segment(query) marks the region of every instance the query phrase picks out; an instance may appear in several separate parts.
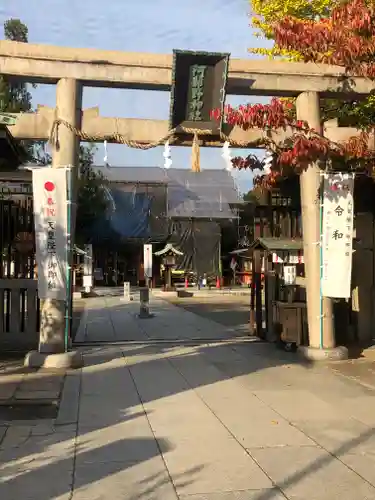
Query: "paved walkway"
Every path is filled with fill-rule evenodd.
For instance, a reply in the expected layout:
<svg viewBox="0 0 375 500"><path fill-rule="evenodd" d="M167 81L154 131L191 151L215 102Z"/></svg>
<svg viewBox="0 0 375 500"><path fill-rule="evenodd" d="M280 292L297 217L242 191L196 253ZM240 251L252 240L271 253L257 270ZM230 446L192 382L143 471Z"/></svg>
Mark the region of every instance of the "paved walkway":
<svg viewBox="0 0 375 500"><path fill-rule="evenodd" d="M75 338L75 342L122 341L135 341L176 340L183 341L197 339L215 340L243 336L243 329L228 328L220 324L198 316L191 312L174 306L158 297L151 297L151 306L150 310L154 317L142 320L138 319L139 307L139 299L136 293L133 301L126 303L118 297L101 297L88 301L89 307L84 314L84 319L79 328Z"/></svg>
<svg viewBox="0 0 375 500"><path fill-rule="evenodd" d="M84 347L85 368L67 374L58 419L30 422L15 422L9 427L4 425L0 453L0 498L8 500L105 500L280 500L286 498L296 500L362 500L375 499L375 392L335 374L330 367L308 367L297 363L294 355L277 351L270 345L238 339L215 341L215 333L220 339L233 338L234 332L160 300L153 302L154 319L141 320L136 317L136 304L125 305L117 298L91 299L80 333L81 339L146 340L124 345ZM175 342L162 344L149 341L163 336L172 339L197 338L197 333L212 340L188 345Z"/></svg>

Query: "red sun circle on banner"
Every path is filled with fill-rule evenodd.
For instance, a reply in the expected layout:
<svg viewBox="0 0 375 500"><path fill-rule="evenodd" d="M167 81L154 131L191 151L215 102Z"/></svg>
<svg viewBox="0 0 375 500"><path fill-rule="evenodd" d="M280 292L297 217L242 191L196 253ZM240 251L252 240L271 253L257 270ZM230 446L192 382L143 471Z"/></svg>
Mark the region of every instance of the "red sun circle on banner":
<svg viewBox="0 0 375 500"><path fill-rule="evenodd" d="M55 184L53 182L49 181L46 181L44 185L44 189L49 192L52 192L55 188Z"/></svg>

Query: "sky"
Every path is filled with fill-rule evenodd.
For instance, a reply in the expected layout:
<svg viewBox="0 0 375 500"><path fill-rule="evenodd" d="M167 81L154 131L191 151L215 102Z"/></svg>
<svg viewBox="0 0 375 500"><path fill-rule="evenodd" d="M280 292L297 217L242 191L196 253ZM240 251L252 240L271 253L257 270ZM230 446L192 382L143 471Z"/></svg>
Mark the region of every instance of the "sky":
<svg viewBox="0 0 375 500"><path fill-rule="evenodd" d="M10 18L18 18L29 27L29 43L37 43L81 48L85 47L109 50L162 53L171 53L173 49L229 52L232 57L241 58L255 57L248 53L248 47L265 47L266 41L255 37L249 25L250 7L248 0L190 0L186 3L173 0L110 0L106 2L99 0L82 1L72 0L6 0L0 3L0 25ZM169 92L142 91L92 88L85 87L83 97L83 108L99 106L101 116L112 116L134 118L169 119ZM108 160L111 166L163 166L163 147L145 151L135 150L122 145L109 145L108 150ZM201 169L226 168L219 148L201 148ZM39 104L55 107L55 86L42 85L32 91L34 108ZM172 168L190 168L191 148L172 147ZM233 173L243 193L252 187L252 173L243 171ZM246 102L265 102L263 98L253 98L237 96L227 96L227 103L237 105ZM103 164L104 148L99 143L96 164ZM244 154L244 151L231 149L231 155Z"/></svg>

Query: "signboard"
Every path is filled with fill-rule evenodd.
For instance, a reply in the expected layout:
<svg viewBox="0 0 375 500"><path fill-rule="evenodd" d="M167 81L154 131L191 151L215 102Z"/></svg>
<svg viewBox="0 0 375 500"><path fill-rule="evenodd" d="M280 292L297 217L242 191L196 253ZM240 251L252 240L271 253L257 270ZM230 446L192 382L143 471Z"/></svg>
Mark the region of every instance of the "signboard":
<svg viewBox="0 0 375 500"><path fill-rule="evenodd" d="M32 186L30 183L7 181L5 182L0 182L0 199L2 199L19 194L20 195L32 195Z"/></svg>
<svg viewBox="0 0 375 500"><path fill-rule="evenodd" d="M354 180L354 174L342 173L335 174L324 174L323 199L322 249L322 280L321 287L323 296L335 298L349 298L351 293L352 252L353 232L354 204L353 200Z"/></svg>
<svg viewBox="0 0 375 500"><path fill-rule="evenodd" d="M100 281L104 280L103 272L102 268L95 268L94 271L94 279Z"/></svg>
<svg viewBox="0 0 375 500"><path fill-rule="evenodd" d="M144 274L146 278L152 278L152 244L144 244Z"/></svg>
<svg viewBox="0 0 375 500"><path fill-rule="evenodd" d="M84 276L92 276L93 257L93 253L92 244L88 244L84 246L84 252L85 252L84 256L83 271Z"/></svg>
<svg viewBox="0 0 375 500"><path fill-rule="evenodd" d="M278 252L273 252L272 255L272 262L275 263L282 264L287 258L287 252L280 251Z"/></svg>
<svg viewBox="0 0 375 500"><path fill-rule="evenodd" d="M130 282L124 282L124 298L128 299L129 301L130 297Z"/></svg>
<svg viewBox="0 0 375 500"><path fill-rule="evenodd" d="M225 102L226 88L229 60L229 54L223 53L195 52L174 50L172 77L170 121L170 128L182 127L195 129L210 130L218 136L221 129L221 123L210 116L213 109L219 109L223 110ZM184 132L177 131L178 136Z"/></svg>
<svg viewBox="0 0 375 500"><path fill-rule="evenodd" d="M281 251L273 252L272 255L272 262L281 264L285 263L290 264L304 264L304 260L303 251L301 250L299 251Z"/></svg>
<svg viewBox="0 0 375 500"><path fill-rule="evenodd" d="M303 252L301 249L300 251L294 252L288 252L287 262L290 264L304 264L304 259Z"/></svg>
<svg viewBox="0 0 375 500"><path fill-rule="evenodd" d="M294 265L287 265L283 267L283 272L284 284L287 285L294 285L296 282L296 266Z"/></svg>
<svg viewBox="0 0 375 500"><path fill-rule="evenodd" d="M163 260L164 260L164 264L168 266L175 266L175 262L176 260L174 255L169 255L165 256Z"/></svg>
<svg viewBox="0 0 375 500"><path fill-rule="evenodd" d="M92 288L93 284L93 279L92 275L84 275L83 278L83 286L85 289L90 288Z"/></svg>
<svg viewBox="0 0 375 500"><path fill-rule="evenodd" d="M32 170L33 197L35 228L36 258L38 269L38 294L40 299L48 299L67 300L67 271L68 267L67 256L67 247L68 243L67 226L68 213L67 208L67 171L64 167L56 169L45 167Z"/></svg>

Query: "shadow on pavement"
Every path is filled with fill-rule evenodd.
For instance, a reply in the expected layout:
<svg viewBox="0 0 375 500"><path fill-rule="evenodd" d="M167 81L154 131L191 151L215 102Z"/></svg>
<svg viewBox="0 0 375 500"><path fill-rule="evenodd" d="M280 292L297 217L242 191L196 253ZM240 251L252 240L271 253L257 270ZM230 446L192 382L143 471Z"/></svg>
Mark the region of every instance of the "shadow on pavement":
<svg viewBox="0 0 375 500"><path fill-rule="evenodd" d="M303 480L311 474L327 466L335 460L340 459L340 455L351 452L350 451L354 448L375 436L375 429L369 429L369 430L361 434L354 439L348 441L328 454L305 467L301 468L297 471L289 475L287 479L277 483L277 485L284 493L289 489ZM254 500L273 500L275 493L271 490L266 490L255 497ZM372 495L375 496L375 488L368 482L366 478L362 477L369 487L369 491L374 488ZM370 500L370 496L366 497L366 499ZM288 496L285 498L293 498ZM358 498L362 498L359 495Z"/></svg>
<svg viewBox="0 0 375 500"><path fill-rule="evenodd" d="M194 483L195 477L205 466L197 460L195 466L174 475L172 483L163 459L180 444L155 435L148 418L152 413L152 404L167 402L169 397L247 375L254 374L280 366L302 365L294 354L277 351L269 344L241 342L222 344L213 342L182 348L178 345L137 345L121 347L84 347L86 365L82 372L68 373L68 378L78 378L80 401L75 417L60 425L38 423L34 426L5 426L4 437L0 444L0 497L9 500L24 498L31 500L76 500L93 498L89 486L94 485L104 498L111 498L110 479L123 487L123 497L131 500L152 498L167 500L176 498L176 482L180 487ZM289 474L287 479L278 482L277 487L284 491L317 470L326 467L328 463L374 436L374 429L369 429L322 458ZM255 500L271 500L279 494L274 488L259 493ZM124 439L121 434L131 428L132 437ZM6 374L1 382L6 384Z"/></svg>
<svg viewBox="0 0 375 500"><path fill-rule="evenodd" d="M194 299L168 299L168 302L204 318L214 321L224 326L229 327L243 326L249 323L250 308L249 305L250 298L246 297L245 299L236 297L236 299L222 299L218 298L202 299L198 298Z"/></svg>
<svg viewBox="0 0 375 500"><path fill-rule="evenodd" d="M55 443L51 444L46 443L44 453L38 458L37 451L34 447L27 457L28 446L26 442L23 447L11 450L2 457L0 488L0 497L7 500L13 500L24 498L39 500L48 500L60 498L64 495L69 495L74 490L78 497L86 498L85 493L87 486L113 477L115 481L123 481L123 498L149 498L153 495L160 495L160 498L170 498L171 488L170 481L161 458L159 452L166 453L172 448L168 441L162 439L158 440L158 448L154 439L135 438L133 439L119 439L109 444L90 450L85 451L85 446L80 446L75 452L72 445L69 449L67 441L61 444L66 447L63 457L53 457L53 451L58 449L59 444ZM98 490L102 490L103 498L111 498L111 491L108 481L98 486ZM179 478L187 483L192 480L195 470L184 472ZM148 477L147 473L149 469L159 471ZM123 457L127 451L131 459ZM148 478L139 481L141 475ZM148 464L149 466L142 469L142 464ZM105 462L102 457L109 457ZM3 462L6 457L7 463ZM72 470L75 465L76 471Z"/></svg>

